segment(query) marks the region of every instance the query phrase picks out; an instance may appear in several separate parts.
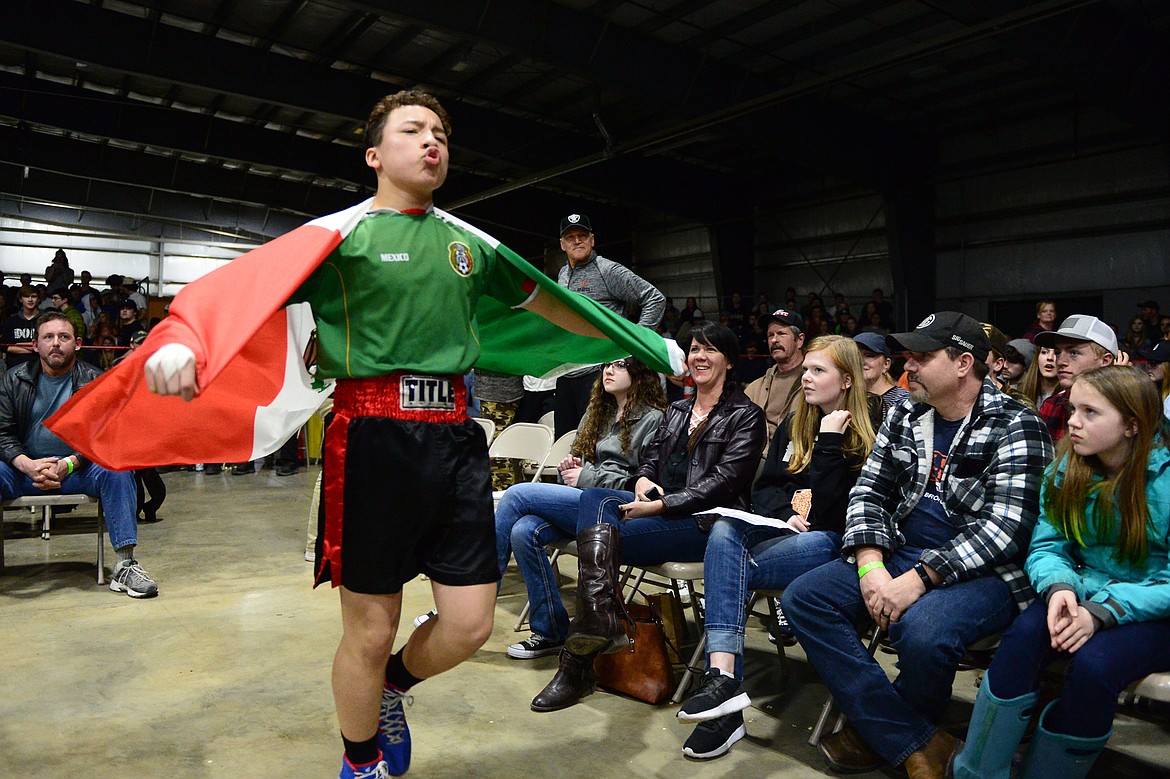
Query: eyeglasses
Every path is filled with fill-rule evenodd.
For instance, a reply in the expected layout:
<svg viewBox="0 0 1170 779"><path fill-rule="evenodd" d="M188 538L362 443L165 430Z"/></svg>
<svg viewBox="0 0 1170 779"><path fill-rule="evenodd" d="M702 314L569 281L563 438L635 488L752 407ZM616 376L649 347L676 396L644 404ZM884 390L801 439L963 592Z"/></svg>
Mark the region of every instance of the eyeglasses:
<svg viewBox="0 0 1170 779"><path fill-rule="evenodd" d="M624 359L603 364L602 369L603 371L611 368L615 370L626 371L628 370L628 362Z"/></svg>

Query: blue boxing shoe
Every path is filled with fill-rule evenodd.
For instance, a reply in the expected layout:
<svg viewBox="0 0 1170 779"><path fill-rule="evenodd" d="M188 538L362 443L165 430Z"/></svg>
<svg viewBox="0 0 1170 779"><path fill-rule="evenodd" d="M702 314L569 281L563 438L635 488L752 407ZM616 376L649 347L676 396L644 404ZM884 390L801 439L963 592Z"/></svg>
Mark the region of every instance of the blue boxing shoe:
<svg viewBox="0 0 1170 779"><path fill-rule="evenodd" d="M413 697L396 688L386 685L383 690L379 716L379 729L377 735L377 742L389 771L389 776L403 776L409 768L411 755L411 740L403 706L413 704Z"/></svg>
<svg viewBox="0 0 1170 779"><path fill-rule="evenodd" d="M372 763L354 766L343 754L343 764L338 779L389 779L390 775L386 762L381 756Z"/></svg>

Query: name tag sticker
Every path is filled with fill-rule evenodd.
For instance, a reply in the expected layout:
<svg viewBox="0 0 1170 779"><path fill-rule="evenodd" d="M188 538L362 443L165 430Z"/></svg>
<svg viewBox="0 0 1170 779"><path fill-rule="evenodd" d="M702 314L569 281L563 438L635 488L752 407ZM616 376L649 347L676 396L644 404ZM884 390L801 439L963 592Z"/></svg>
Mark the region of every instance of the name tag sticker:
<svg viewBox="0 0 1170 779"><path fill-rule="evenodd" d="M400 407L404 410L438 410L453 411L456 407L455 389L449 380L427 376L407 376L400 378Z"/></svg>

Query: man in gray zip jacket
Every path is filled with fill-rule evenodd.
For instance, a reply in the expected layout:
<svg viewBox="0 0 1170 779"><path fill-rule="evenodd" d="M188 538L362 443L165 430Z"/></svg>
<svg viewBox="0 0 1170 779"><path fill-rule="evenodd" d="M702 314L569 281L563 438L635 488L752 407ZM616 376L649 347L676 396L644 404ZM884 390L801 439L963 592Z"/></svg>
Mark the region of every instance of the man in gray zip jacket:
<svg viewBox="0 0 1170 779"><path fill-rule="evenodd" d="M569 260L559 271L558 284L583 295L626 317L631 304L639 307L639 324L654 330L660 321L665 309L665 297L658 289L622 265L599 255L594 250L595 240L590 220L583 214L570 214L560 221L560 247ZM600 371L600 365L589 365L568 373L557 380L554 401L555 433L558 437L576 428L585 413L592 387Z"/></svg>

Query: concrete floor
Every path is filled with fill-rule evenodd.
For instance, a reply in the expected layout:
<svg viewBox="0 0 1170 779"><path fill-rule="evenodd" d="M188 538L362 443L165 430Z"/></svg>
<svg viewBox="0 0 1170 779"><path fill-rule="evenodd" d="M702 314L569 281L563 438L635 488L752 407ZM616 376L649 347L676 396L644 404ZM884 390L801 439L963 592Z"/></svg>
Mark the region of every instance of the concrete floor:
<svg viewBox="0 0 1170 779"><path fill-rule="evenodd" d="M170 495L160 514L165 521L140 527L140 560L160 585L160 597L139 602L95 585L91 534L8 540L0 587L4 656L0 682L0 777L110 777L128 769L133 777L336 777L341 749L329 685L329 668L340 630L336 594L326 587L310 590L311 565L303 560L305 523L316 468L282 479L266 469L253 476L166 474ZM463 665L416 688L414 706L407 711L415 744L411 775L455 779L474 777L797 777L826 775L820 755L805 742L826 694L798 648L790 649L792 676L785 690L779 688L778 664L761 628L753 624L748 637L749 689L757 706L746 711L748 737L722 759L701 763L685 760L679 750L690 728L676 722L673 706L653 707L599 691L568 711L536 715L527 704L553 675L556 657L514 662L503 651L521 636L511 631L524 600L522 583L510 571L498 603L495 633L484 648ZM1169 727L1120 715L1112 743L1093 776L1170 776ZM953 719L960 724L969 713L976 675L965 671L956 679ZM432 606L428 584L416 580L405 588L405 615L421 614Z"/></svg>

